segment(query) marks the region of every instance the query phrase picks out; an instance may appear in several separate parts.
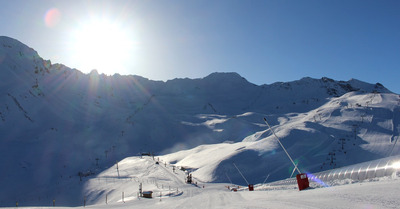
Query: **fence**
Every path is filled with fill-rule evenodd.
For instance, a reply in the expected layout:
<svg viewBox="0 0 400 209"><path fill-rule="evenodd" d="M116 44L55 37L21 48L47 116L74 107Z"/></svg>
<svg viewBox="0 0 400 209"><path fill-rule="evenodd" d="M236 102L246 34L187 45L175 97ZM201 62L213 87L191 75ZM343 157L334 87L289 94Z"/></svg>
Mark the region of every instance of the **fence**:
<svg viewBox="0 0 400 209"><path fill-rule="evenodd" d="M325 184L334 180L341 180L348 179L360 181L380 177L390 176L400 171L400 155L389 157L357 164L336 169L329 170L313 174L308 174L308 176L310 183L313 182L320 184ZM271 186L276 186L297 184L296 178L290 178L289 179L281 180L267 184Z"/></svg>

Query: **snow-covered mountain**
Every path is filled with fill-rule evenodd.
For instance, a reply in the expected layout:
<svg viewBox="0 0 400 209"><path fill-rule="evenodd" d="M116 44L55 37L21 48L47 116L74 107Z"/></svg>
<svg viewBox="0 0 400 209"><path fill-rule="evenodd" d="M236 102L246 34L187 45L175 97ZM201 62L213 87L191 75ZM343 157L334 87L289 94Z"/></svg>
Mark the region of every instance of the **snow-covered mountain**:
<svg viewBox="0 0 400 209"><path fill-rule="evenodd" d="M99 173L122 159L143 152L153 152L166 162L192 169L194 177L203 182L234 182L238 184L246 184L232 164L236 164L252 184L262 182L269 173L269 181L290 177L293 167L265 124L263 118L267 119L302 171L314 172L399 154L400 148L396 145L399 135L400 97L379 84L370 84L358 80L338 81L327 78L318 79L306 78L297 81L258 86L251 83L236 73L215 73L200 79L175 79L164 82L149 80L140 76L106 75L93 71L87 75L61 64L54 64L41 58L36 51L12 38L0 37L0 162L2 166L0 194L0 206L9 204L7 200L42 195L42 197L26 201L36 204L40 198L51 195L56 196L61 203L72 205L81 197L82 185L65 187L73 182L80 182L79 173L90 176ZM66 192L67 189L80 192Z"/></svg>

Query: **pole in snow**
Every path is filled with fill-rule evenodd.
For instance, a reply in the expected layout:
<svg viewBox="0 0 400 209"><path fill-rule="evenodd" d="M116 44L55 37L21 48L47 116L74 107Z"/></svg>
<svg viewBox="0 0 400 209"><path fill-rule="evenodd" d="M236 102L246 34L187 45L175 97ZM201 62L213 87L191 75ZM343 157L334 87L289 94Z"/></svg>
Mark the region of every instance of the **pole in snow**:
<svg viewBox="0 0 400 209"><path fill-rule="evenodd" d="M139 194L141 198L143 196L142 193L143 195L142 190L142 183L140 183L139 186Z"/></svg>
<svg viewBox="0 0 400 209"><path fill-rule="evenodd" d="M119 179L120 177L119 172L118 161L116 161L116 165L118 176Z"/></svg>
<svg viewBox="0 0 400 209"><path fill-rule="evenodd" d="M233 185L233 184L230 178L227 173L225 173L228 179L232 185Z"/></svg>
<svg viewBox="0 0 400 209"><path fill-rule="evenodd" d="M295 172L297 168L297 164L296 164L295 168L294 168L290 177L291 179L292 177Z"/></svg>
<svg viewBox="0 0 400 209"><path fill-rule="evenodd" d="M298 168L294 161L293 161L291 157L283 145L280 140L275 133L267 121L265 117L264 116L264 120L267 125L279 143L282 148L285 152L299 174L301 174L301 172Z"/></svg>
<svg viewBox="0 0 400 209"><path fill-rule="evenodd" d="M294 166L294 169L292 174L293 176L294 171L297 170L299 174L296 175L296 177L298 185L300 191L305 189L309 187L309 181L307 175L308 174L302 174L299 169L295 163L292 159L291 157L284 147L275 133L268 123L265 117L264 120L267 125L279 143L282 148L285 152L290 160Z"/></svg>
<svg viewBox="0 0 400 209"><path fill-rule="evenodd" d="M233 164L239 172L240 174L246 182L247 184L248 186L249 184L249 183L245 177L244 176L239 169L235 164L234 162Z"/></svg>
<svg viewBox="0 0 400 209"><path fill-rule="evenodd" d="M263 183L264 185L265 183L269 177L270 175L269 173Z"/></svg>

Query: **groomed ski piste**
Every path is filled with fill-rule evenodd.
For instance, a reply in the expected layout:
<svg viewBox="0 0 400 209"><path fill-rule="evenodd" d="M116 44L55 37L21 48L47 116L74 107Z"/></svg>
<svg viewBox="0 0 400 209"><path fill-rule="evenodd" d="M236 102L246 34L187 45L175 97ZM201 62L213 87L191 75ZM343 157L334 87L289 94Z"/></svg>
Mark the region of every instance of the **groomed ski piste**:
<svg viewBox="0 0 400 209"><path fill-rule="evenodd" d="M341 179L336 179L326 182L311 181L309 189L299 191L296 184L281 185L265 184L257 184L254 191L249 191L247 185L233 185L229 183L204 183L193 177L192 185L184 182L189 172L184 168L166 163L161 157L143 156L141 157L129 157L119 162L105 171L93 177L83 178L85 189L82 199L82 207L91 208L189 208L193 209L202 208L305 208L398 208L400 204L400 199L398 195L400 188L400 168L397 162L390 161L390 164L386 165L385 170L392 172L391 175L375 178L368 178L361 181L347 178ZM140 183L142 186L142 193L151 192L151 198L146 198L139 194ZM53 208L57 206L57 200L49 203L48 208ZM32 208L47 208L44 206ZM70 208L72 207L57 207L59 208Z"/></svg>

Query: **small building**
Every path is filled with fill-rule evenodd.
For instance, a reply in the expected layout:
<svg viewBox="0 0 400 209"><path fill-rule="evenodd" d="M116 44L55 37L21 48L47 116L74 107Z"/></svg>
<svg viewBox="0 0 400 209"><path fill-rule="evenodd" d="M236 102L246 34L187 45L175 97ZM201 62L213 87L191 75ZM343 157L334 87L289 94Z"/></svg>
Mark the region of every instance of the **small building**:
<svg viewBox="0 0 400 209"><path fill-rule="evenodd" d="M142 194L144 198L152 198L152 193L154 192L150 191L143 191L143 193Z"/></svg>

